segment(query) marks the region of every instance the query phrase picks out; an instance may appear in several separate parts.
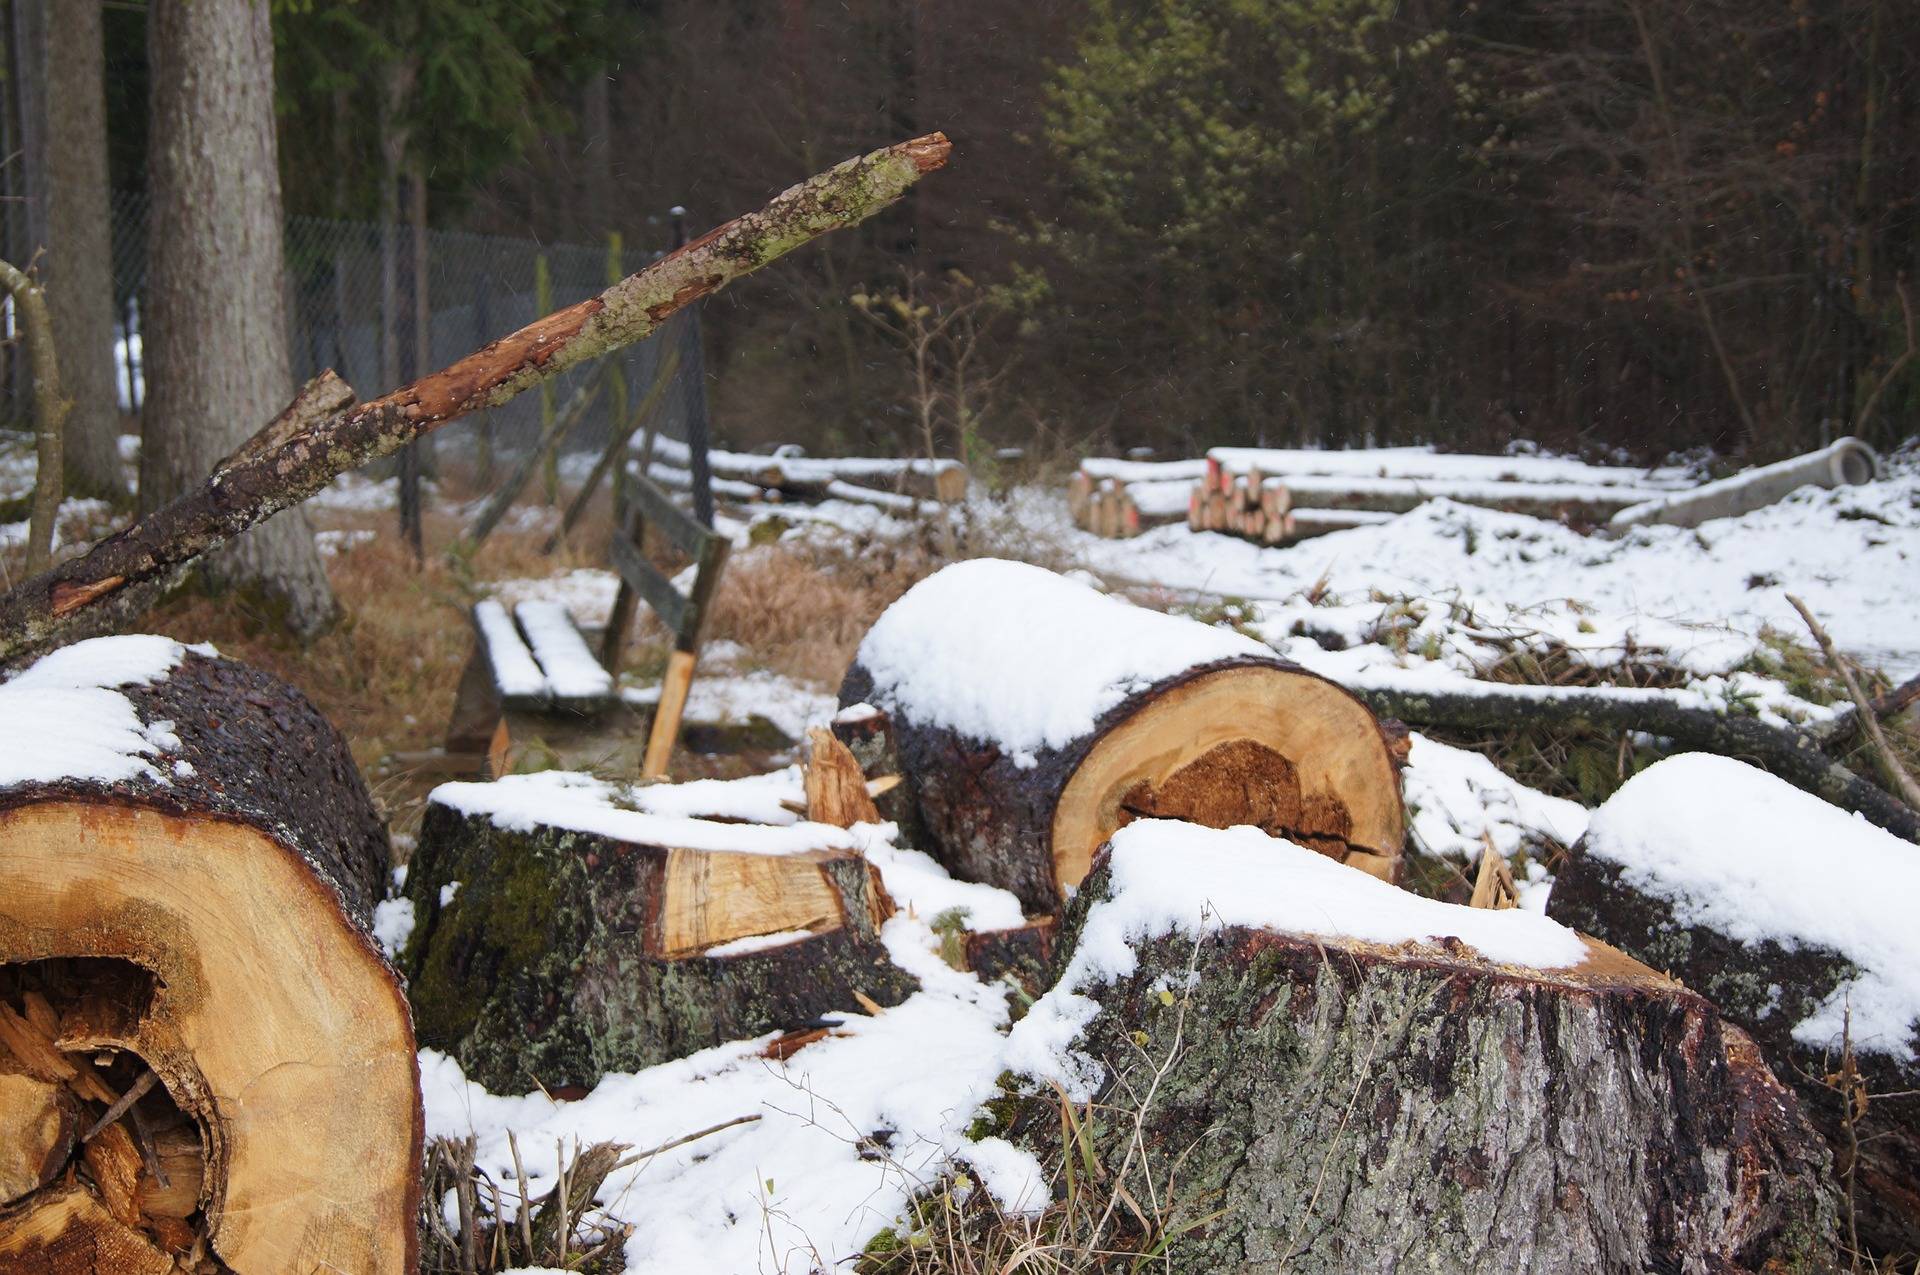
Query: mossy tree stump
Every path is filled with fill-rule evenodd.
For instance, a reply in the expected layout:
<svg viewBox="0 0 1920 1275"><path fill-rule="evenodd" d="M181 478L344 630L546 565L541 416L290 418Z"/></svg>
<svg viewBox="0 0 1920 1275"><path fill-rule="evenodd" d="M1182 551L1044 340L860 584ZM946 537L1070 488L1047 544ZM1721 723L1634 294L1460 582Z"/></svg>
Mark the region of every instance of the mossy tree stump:
<svg viewBox="0 0 1920 1275"><path fill-rule="evenodd" d="M569 1092L590 1087L609 1071L632 1071L722 1043L810 1023L830 1011L857 1011L862 996L882 1005L898 1004L916 985L888 960L878 929L893 909L876 873L842 830L814 825L779 828L647 816L607 806L570 827L563 808L549 822L490 814L485 803L516 785L510 778L497 784L452 784L435 791L407 880L417 922L405 956L422 1043L451 1053L472 1078L500 1092Z"/></svg>

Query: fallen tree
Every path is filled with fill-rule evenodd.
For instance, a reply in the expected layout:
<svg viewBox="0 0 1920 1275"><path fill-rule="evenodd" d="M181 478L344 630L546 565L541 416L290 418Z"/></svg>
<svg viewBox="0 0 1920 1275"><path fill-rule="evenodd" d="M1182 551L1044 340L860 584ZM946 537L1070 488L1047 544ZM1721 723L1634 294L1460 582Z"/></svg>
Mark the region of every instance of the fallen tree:
<svg viewBox="0 0 1920 1275"><path fill-rule="evenodd" d="M1457 1271L1828 1271L1837 1211L1825 1147L1747 1037L1701 997L1651 969L1525 910L1482 911L1414 897L1244 828L1220 832L1155 821L1122 829L1082 886L1061 925L1061 980L1012 1031L1009 1061L1034 1097L1013 1105L1013 1136L1055 1163L1064 1137L1083 1192L1114 1201L1082 1241L1086 1249L1148 1251L1168 1270L1337 1272L1405 1269Z"/></svg>
<svg viewBox="0 0 1920 1275"><path fill-rule="evenodd" d="M1750 767L1722 758L1694 755L1666 759L1631 779L1599 811L1560 872L1548 901L1549 916L1581 928L1686 982L1751 1034L1833 1148L1837 1174L1848 1189L1854 1243L1884 1254L1920 1252L1920 1042L1920 941L1915 941L1911 903L1920 895L1920 861L1912 848Z"/></svg>
<svg viewBox="0 0 1920 1275"><path fill-rule="evenodd" d="M288 408L218 467L203 487L150 514L81 555L0 595L0 664L43 647L115 598L131 607L213 547L319 491L341 473L388 454L463 415L500 404L570 368L648 336L676 311L829 231L858 223L889 205L925 174L944 166L951 147L944 136L936 133L857 157L779 194L762 210L735 219L676 250L590 299L552 313L443 369L370 402L355 405L352 390L330 371L306 385Z"/></svg>
<svg viewBox="0 0 1920 1275"><path fill-rule="evenodd" d="M895 752L927 846L956 876L1009 889L1031 913L1054 913L1107 837L1134 817L1175 817L1218 827L1253 824L1390 879L1397 871L1404 834L1398 777L1385 736L1365 706L1333 683L1274 657L1269 649L1243 636L1127 604L1040 568L995 559L951 565L908 591L870 629L839 692L842 705L867 704L887 721L864 726Z"/></svg>
<svg viewBox="0 0 1920 1275"><path fill-rule="evenodd" d="M434 791L405 886L416 924L404 958L422 1043L457 1057L470 1077L499 1092L569 1092L590 1087L609 1071L630 1071L771 1030L809 1025L825 1011L902 1001L915 984L889 961L877 933L893 905L850 835L826 825L764 826L647 814L617 805L618 791L580 774L546 772L484 784L447 784Z"/></svg>
<svg viewBox="0 0 1920 1275"><path fill-rule="evenodd" d="M1568 688L1476 683L1471 688L1449 689L1372 685L1353 687L1352 692L1379 714L1414 725L1478 731L1504 731L1537 726L1557 730L1585 729L1616 734L1634 730L1671 740L1675 748L1749 759L1781 779L1912 841L1920 842L1920 814L1869 780L1833 760L1817 733L1702 707L1695 695L1642 688Z"/></svg>
<svg viewBox="0 0 1920 1275"><path fill-rule="evenodd" d="M118 637L67 646L0 687L0 880L0 1128L24 1132L0 1149L0 1270L174 1271L174 1260L209 1253L238 1275L317 1269L367 1273L412 1270L422 1128L413 1035L402 988L368 931L388 870L387 838L342 738L294 689L252 669L154 637Z"/></svg>

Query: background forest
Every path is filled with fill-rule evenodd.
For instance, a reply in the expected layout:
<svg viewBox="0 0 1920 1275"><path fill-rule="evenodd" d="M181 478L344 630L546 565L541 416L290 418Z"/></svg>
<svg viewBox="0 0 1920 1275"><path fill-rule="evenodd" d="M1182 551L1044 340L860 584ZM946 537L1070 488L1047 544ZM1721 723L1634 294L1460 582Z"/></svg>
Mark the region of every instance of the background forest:
<svg viewBox="0 0 1920 1275"><path fill-rule="evenodd" d="M1920 393L1907 279L1920 253L1920 7L1898 0L1475 0L970 0L660 0L583 4L544 0L309 0L275 12L286 212L392 221L408 216L407 179L424 180L432 226L664 248L668 207L685 205L694 232L847 154L939 127L957 143L950 172L871 225L818 246L707 307L708 358L718 435L737 447L792 440L820 450L917 448L917 397L938 397L942 449L981 459L998 445L1056 448L1430 441L1481 449L1513 439L1650 456L1702 446L1763 460L1852 431L1880 444L1903 437ZM135 190L143 173L144 15L118 6L105 15L115 186ZM926 345L926 376L915 380L914 341Z"/></svg>

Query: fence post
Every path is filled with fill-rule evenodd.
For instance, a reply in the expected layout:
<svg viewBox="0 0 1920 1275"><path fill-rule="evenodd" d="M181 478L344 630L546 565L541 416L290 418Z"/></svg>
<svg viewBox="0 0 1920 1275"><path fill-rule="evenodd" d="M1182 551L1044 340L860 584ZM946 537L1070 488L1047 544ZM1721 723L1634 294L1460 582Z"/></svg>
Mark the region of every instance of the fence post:
<svg viewBox="0 0 1920 1275"><path fill-rule="evenodd" d="M679 335L682 345L681 375L689 377L690 391L686 398L686 427L692 479L692 501L696 518L710 529L714 524L714 506L708 457L709 437L705 378L699 302L687 307L683 317L684 326ZM675 249L683 247L687 241L685 225L686 209L676 205L670 211Z"/></svg>
<svg viewBox="0 0 1920 1275"><path fill-rule="evenodd" d="M553 310L552 287L549 262L545 252L535 257L535 305L537 317L544 317ZM558 504L558 460L557 449L547 457L543 467L544 500L549 507ZM553 382L549 380L542 383L540 390L542 437L546 436L553 423L555 410Z"/></svg>
<svg viewBox="0 0 1920 1275"><path fill-rule="evenodd" d="M625 351L607 357L607 381L609 393L609 430L616 433L625 429L628 421L628 387L624 372ZM607 280L609 285L615 284L625 277L624 265L623 238L619 230L608 231ZM611 438L608 445L616 447L619 458L612 472L612 492L617 503L624 481L625 443L615 444Z"/></svg>

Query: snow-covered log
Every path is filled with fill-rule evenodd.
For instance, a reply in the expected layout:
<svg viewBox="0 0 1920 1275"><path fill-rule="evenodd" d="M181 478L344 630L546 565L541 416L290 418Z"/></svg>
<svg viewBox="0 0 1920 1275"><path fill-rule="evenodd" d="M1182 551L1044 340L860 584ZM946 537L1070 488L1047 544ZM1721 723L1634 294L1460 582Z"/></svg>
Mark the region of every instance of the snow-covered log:
<svg viewBox="0 0 1920 1275"><path fill-rule="evenodd" d="M415 923L404 957L422 1043L454 1055L471 1078L501 1092L593 1086L607 1070L635 1070L732 1040L811 1022L825 1011L857 1009L861 995L883 1005L897 1004L913 985L888 959L877 932L892 906L850 832L822 825L764 826L641 813L626 793L585 775L546 771L485 784L443 784L432 795L405 887Z"/></svg>
<svg viewBox="0 0 1920 1275"><path fill-rule="evenodd" d="M918 584L884 613L866 636L840 692L842 705L869 704L883 713L930 851L958 876L1007 888L1033 913L1054 913L1107 837L1132 818L1159 815L1223 827L1246 823L1284 834L1384 877L1396 873L1404 834L1400 792L1388 745L1373 715L1346 690L1276 658L1266 646L1236 633L1136 607L1038 567L990 559L955 563Z"/></svg>
<svg viewBox="0 0 1920 1275"><path fill-rule="evenodd" d="M1880 1252L1920 1251L1920 946L1914 908L1920 897L1920 851L1739 761L1693 753L1663 761L1630 780L1601 808L1552 889L1548 912L1685 981L1753 1035L1779 1077L1797 1089L1805 1112L1830 1140L1842 1180L1851 1172L1860 1240ZM1850 1041L1856 1075L1848 1075L1843 1046Z"/></svg>
<svg viewBox="0 0 1920 1275"><path fill-rule="evenodd" d="M298 1271L390 1272L412 1270L421 1137L418 1072L406 999L368 927L388 874L387 836L341 736L295 689L258 671L158 636L100 638L59 649L0 686L0 1013L0 1131L66 1120L31 1173L0 1157L9 1205L0 1215L0 1270L163 1271L202 1245L238 1275Z"/></svg>
<svg viewBox="0 0 1920 1275"><path fill-rule="evenodd" d="M1171 1270L1189 1272L1825 1271L1831 1268L1837 1210L1825 1146L1745 1036L1704 999L1651 969L1530 911L1468 909L1414 896L1246 828L1218 831L1158 820L1123 828L1085 882L1062 924L1063 976L1011 1032L1008 1064L1036 1088L1014 1121L1015 1135L1052 1163L1063 1119L1050 1080L1093 1109L1074 1157L1086 1190L1153 1202ZM1132 1218L1124 1205L1112 1213L1123 1240Z"/></svg>
<svg viewBox="0 0 1920 1275"><path fill-rule="evenodd" d="M1681 468L1644 469L1590 464L1573 458L1529 455L1500 456L1438 452L1427 446L1341 450L1214 447L1207 454L1213 472L1244 473L1254 471L1291 480L1311 476L1486 483L1572 484L1627 488L1682 489L1692 485L1692 474Z"/></svg>
<svg viewBox="0 0 1920 1275"><path fill-rule="evenodd" d="M1618 528L1657 523L1691 528L1711 519L1734 517L1774 504L1804 485L1831 488L1869 483L1879 475L1879 457L1868 445L1853 437L1844 437L1824 448L1770 465L1754 468L1682 493L1658 497L1628 507L1613 515L1610 523Z"/></svg>

